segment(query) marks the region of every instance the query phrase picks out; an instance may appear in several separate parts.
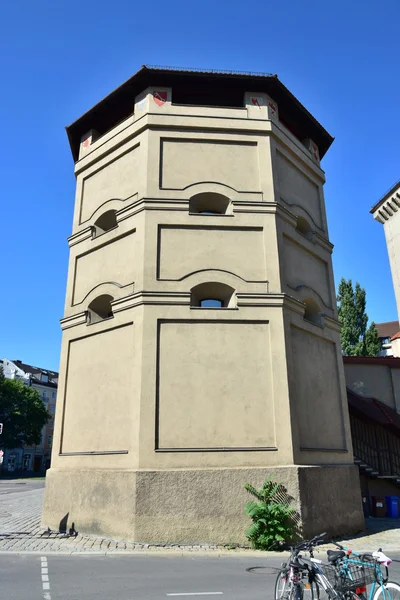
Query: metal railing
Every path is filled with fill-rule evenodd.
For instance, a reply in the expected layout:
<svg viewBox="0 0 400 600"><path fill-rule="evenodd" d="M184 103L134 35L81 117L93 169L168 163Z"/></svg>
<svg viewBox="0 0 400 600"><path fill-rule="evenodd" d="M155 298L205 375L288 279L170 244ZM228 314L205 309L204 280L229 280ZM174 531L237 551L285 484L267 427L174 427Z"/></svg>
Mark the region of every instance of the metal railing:
<svg viewBox="0 0 400 600"><path fill-rule="evenodd" d="M354 455L366 464L376 470L381 476L400 477L400 439L381 425L366 422L359 419L353 415L350 415L350 420Z"/></svg>

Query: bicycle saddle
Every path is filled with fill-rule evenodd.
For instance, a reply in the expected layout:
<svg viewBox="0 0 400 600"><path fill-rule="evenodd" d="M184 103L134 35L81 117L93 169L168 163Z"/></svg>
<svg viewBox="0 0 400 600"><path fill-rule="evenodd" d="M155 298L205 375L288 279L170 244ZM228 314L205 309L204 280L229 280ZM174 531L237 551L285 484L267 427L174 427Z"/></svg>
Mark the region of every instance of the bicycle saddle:
<svg viewBox="0 0 400 600"><path fill-rule="evenodd" d="M345 552L340 550L338 551L328 550L327 553L328 561L331 562L335 562L340 559L344 557L346 553Z"/></svg>

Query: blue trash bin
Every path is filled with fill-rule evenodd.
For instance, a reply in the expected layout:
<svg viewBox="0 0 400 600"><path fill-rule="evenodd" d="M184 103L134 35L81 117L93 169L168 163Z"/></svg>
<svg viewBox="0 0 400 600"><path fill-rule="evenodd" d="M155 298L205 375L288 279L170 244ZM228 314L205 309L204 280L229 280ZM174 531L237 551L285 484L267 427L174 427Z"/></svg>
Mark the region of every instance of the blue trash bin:
<svg viewBox="0 0 400 600"><path fill-rule="evenodd" d="M386 496L387 516L390 518L398 518L399 516L399 497L397 496Z"/></svg>

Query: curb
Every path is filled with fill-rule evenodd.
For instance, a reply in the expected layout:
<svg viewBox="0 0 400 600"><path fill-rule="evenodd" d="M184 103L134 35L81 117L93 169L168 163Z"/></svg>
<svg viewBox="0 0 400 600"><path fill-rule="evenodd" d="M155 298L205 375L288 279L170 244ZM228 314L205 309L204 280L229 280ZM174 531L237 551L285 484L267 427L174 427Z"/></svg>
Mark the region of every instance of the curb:
<svg viewBox="0 0 400 600"><path fill-rule="evenodd" d="M184 551L167 551L163 550L157 551L143 551L139 550L133 551L126 550L102 551L92 551L60 550L48 551L44 550L0 550L0 555L7 555L58 556L106 556L110 557L117 556L143 556L150 557L154 556L171 557L191 557L196 556L204 558L206 557L211 558L280 558L284 561L286 555L281 553L260 551L249 551L235 552L229 551L225 552L188 550Z"/></svg>

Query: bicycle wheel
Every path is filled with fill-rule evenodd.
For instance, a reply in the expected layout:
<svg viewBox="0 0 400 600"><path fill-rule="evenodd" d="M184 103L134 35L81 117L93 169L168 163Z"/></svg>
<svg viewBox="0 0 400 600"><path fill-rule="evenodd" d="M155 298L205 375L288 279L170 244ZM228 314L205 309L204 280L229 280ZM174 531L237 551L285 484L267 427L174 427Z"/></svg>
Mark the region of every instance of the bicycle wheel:
<svg viewBox="0 0 400 600"><path fill-rule="evenodd" d="M288 570L282 570L278 575L276 580L275 587L275 600L303 600L304 586L302 583L298 584L294 584L290 579ZM312 599L306 599L308 600L313 600Z"/></svg>
<svg viewBox="0 0 400 600"><path fill-rule="evenodd" d="M278 574L275 585L275 595L274 593L275 600L289 600L291 587L292 587L292 583L289 579L289 570L281 570Z"/></svg>
<svg viewBox="0 0 400 600"><path fill-rule="evenodd" d="M374 595L373 600L400 600L400 585L394 582L389 582L380 585Z"/></svg>

